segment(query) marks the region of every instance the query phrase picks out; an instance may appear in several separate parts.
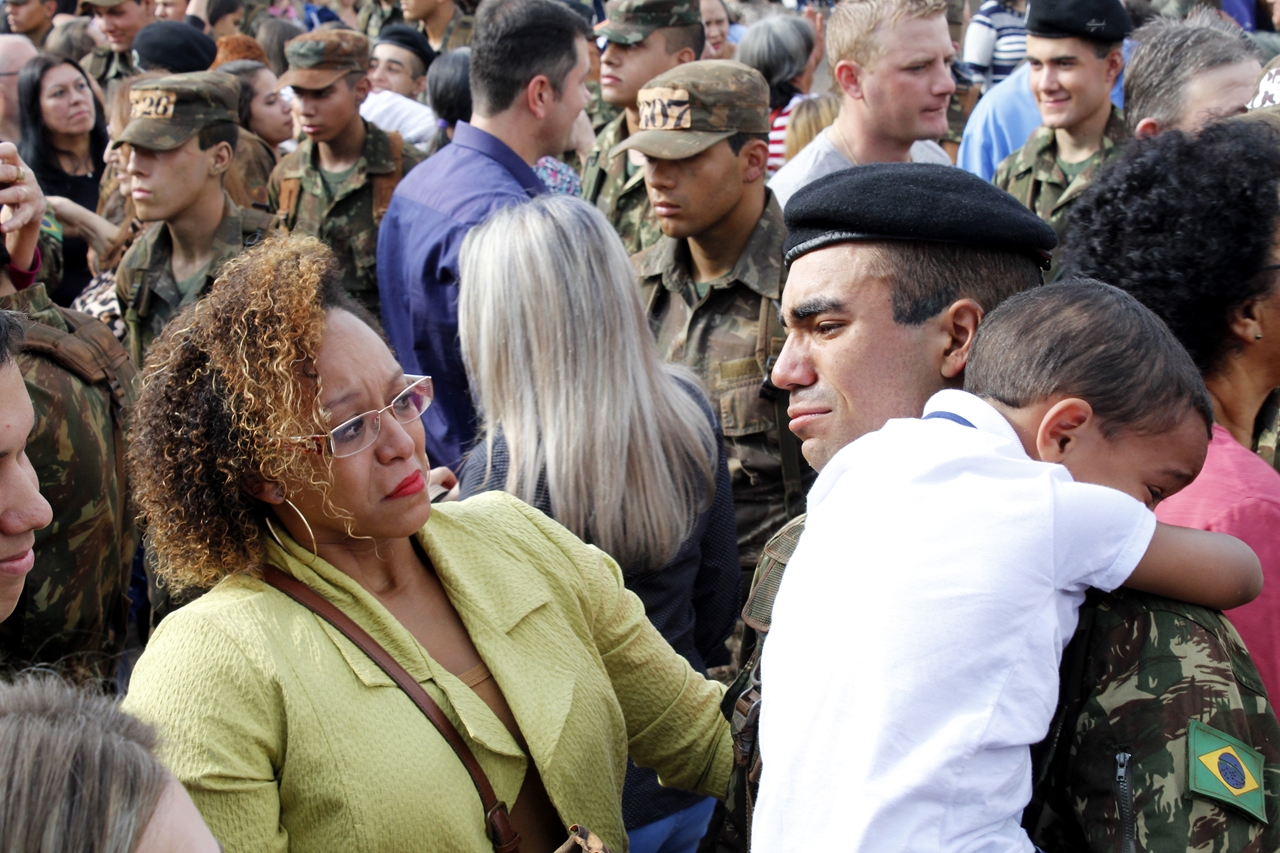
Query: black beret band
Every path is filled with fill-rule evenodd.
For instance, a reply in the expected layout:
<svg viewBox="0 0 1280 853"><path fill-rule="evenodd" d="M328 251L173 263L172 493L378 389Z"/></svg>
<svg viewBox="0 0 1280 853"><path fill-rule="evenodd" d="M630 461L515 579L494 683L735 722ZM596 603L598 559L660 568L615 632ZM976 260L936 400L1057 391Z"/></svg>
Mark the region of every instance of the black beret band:
<svg viewBox="0 0 1280 853"><path fill-rule="evenodd" d="M914 241L947 243L1027 253L1045 266L1057 240L1054 229L1004 191L959 168L932 164L895 163L864 165L836 172L797 191L787 204L784 215L788 233L783 255L788 266L803 254L837 243L868 241Z"/></svg>

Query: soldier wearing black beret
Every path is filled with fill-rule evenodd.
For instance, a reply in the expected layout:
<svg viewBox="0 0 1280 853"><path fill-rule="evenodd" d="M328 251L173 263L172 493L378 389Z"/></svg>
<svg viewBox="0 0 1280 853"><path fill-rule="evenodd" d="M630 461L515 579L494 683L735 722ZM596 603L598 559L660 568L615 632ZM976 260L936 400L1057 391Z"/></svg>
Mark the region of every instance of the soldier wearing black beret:
<svg viewBox="0 0 1280 853"><path fill-rule="evenodd" d="M1027 9L1027 54L1032 88L1043 122L1021 149L1011 154L998 167L994 181L1055 228L1060 239L1065 235L1068 212L1073 201L1085 190L1102 164L1118 150L1116 146L1127 137L1121 112L1111 104L1110 93L1124 66L1121 44L1134 27L1120 0L1032 0ZM1057 277L1056 259L1049 280Z"/></svg>
<svg viewBox="0 0 1280 853"><path fill-rule="evenodd" d="M918 163L880 163L838 171L798 190L785 207L784 263L788 267L780 311L788 334L769 375L807 462L820 471L843 446L899 417L920 417L926 401L940 389L961 386L970 345L982 316L1009 296L1039 284L1057 239L1052 228L1006 193L970 173L948 166ZM758 775L757 702L769 686L758 687L761 635L769 629L774 593L803 529L803 516L787 524L764 546L746 608L742 674L721 706L731 710L737 761L726 804L740 832L748 829L756 779ZM856 677L856 667L834 667L832 677ZM892 566L865 566L867 572L893 571ZM858 601L850 600L850 619L857 618Z"/></svg>

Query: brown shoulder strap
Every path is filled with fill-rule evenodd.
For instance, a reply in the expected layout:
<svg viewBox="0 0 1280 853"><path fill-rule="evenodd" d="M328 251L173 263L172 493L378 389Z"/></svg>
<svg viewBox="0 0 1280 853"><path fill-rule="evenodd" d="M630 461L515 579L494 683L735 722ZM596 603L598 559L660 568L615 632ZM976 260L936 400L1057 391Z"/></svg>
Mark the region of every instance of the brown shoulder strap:
<svg viewBox="0 0 1280 853"><path fill-rule="evenodd" d="M390 205L394 192L403 175L403 137L398 133L392 131L389 135L391 157L393 162L393 170L389 173L373 175L371 179L374 200L373 207L374 226L380 225L382 219Z"/></svg>
<svg viewBox="0 0 1280 853"><path fill-rule="evenodd" d="M498 800L486 774L454 726L438 705L422 687L374 638L334 605L303 583L272 566L266 566L262 573L264 581L329 623L366 654L400 687L439 731L464 764L481 798L486 818L486 831L496 853L518 853L521 839L511 824L506 804Z"/></svg>
<svg viewBox="0 0 1280 853"><path fill-rule="evenodd" d="M288 228L292 227L292 222L295 216L301 190L301 179L296 177L282 179L277 214L283 224Z"/></svg>

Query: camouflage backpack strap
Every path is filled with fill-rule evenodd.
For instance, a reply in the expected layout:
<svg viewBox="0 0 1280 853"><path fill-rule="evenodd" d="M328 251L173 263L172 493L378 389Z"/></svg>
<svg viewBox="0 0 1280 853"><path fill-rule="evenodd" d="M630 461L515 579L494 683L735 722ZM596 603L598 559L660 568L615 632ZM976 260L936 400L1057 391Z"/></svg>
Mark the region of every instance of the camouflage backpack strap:
<svg viewBox="0 0 1280 853"><path fill-rule="evenodd" d="M286 228L290 228L292 223L296 220L297 209L301 193L301 177L284 177L281 182L277 215L280 221Z"/></svg>
<svg viewBox="0 0 1280 853"><path fill-rule="evenodd" d="M788 413L789 395L774 385L771 379L771 371L778 358L785 343L785 331L782 327L777 302L764 297L761 302L756 353L765 377L760 390L760 397L773 403L778 432L784 488L784 500L788 518L794 519L802 513L805 505L804 475L807 465L802 456L800 442L790 430Z"/></svg>
<svg viewBox="0 0 1280 853"><path fill-rule="evenodd" d="M403 138L399 133L391 131L388 135L390 143L390 151L394 169L388 173L373 175L371 181L373 188L373 215L375 227L381 224L382 219L390 205L394 192L403 175Z"/></svg>
<svg viewBox="0 0 1280 853"><path fill-rule="evenodd" d="M749 833L762 767L759 751L758 728L762 694L760 663L764 643L771 626L773 605L788 563L804 530L805 516L800 515L789 522L764 545L750 594L742 612L746 628L743 641L745 649L750 634L754 645L721 703L722 714L730 721L734 751L734 764L725 800L725 807L740 838L749 840Z"/></svg>

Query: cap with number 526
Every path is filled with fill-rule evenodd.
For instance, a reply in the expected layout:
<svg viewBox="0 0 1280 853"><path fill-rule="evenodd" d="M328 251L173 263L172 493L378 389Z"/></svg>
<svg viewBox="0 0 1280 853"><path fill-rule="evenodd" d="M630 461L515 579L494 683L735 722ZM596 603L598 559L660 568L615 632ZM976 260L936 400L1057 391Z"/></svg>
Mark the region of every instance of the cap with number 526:
<svg viewBox="0 0 1280 853"><path fill-rule="evenodd" d="M760 72L739 62L727 60L706 60L683 64L652 79L638 94L639 130L609 152L610 158L627 149L635 149L652 158L674 160L691 157L738 133L768 134L769 130L769 86Z"/></svg>
<svg viewBox="0 0 1280 853"><path fill-rule="evenodd" d="M130 122L112 144L114 148L126 143L150 150L163 151L178 148L206 126L225 122L238 123L239 82L231 75L217 70L179 74L142 81L133 85L130 92Z"/></svg>

